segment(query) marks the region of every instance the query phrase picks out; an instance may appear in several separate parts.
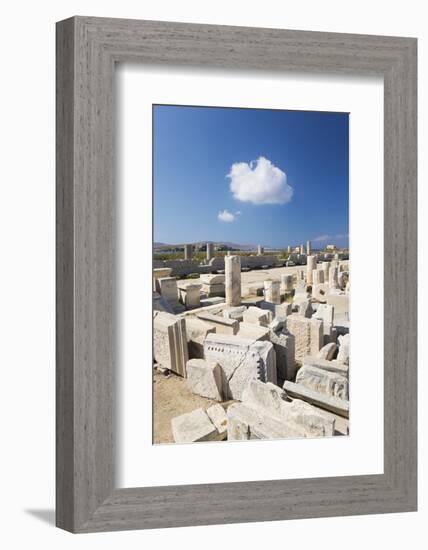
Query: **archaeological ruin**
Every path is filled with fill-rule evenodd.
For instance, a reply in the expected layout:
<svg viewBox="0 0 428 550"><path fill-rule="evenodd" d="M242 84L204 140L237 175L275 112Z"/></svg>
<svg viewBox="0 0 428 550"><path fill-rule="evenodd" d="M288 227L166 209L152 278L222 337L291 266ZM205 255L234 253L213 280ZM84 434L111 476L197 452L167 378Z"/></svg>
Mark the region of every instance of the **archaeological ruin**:
<svg viewBox="0 0 428 550"><path fill-rule="evenodd" d="M171 260L154 260L153 283L154 443L222 442L235 440L328 437L349 434L350 365L350 335L349 312L350 274L348 250L333 254L315 251L308 240L306 246L288 247L289 263L282 261L259 245L253 254L226 253L217 257L213 243L207 243L205 258L201 261L194 257L194 246L184 245L184 258Z"/></svg>

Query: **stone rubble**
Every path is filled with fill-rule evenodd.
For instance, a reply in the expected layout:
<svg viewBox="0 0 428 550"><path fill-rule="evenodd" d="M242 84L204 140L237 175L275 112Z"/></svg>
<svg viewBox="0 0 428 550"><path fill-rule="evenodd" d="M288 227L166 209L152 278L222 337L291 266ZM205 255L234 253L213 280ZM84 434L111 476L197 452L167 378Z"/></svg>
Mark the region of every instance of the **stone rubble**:
<svg viewBox="0 0 428 550"><path fill-rule="evenodd" d="M268 276L258 283L242 285L240 272L258 267L266 270L272 265L273 257L266 256L261 246L258 256L239 256L229 252L223 257L214 256L214 249L207 245L206 268L214 271L202 273L194 280L177 280L181 269L191 263L195 274L196 255L191 244L184 247L185 260L172 266L158 266L153 271L153 346L155 367L186 378L186 387L194 394L217 404L172 418L171 425L175 442L314 437L349 434L349 288L349 264L330 254L313 254L309 240L306 246L290 253L291 260L306 268L272 278Z"/></svg>

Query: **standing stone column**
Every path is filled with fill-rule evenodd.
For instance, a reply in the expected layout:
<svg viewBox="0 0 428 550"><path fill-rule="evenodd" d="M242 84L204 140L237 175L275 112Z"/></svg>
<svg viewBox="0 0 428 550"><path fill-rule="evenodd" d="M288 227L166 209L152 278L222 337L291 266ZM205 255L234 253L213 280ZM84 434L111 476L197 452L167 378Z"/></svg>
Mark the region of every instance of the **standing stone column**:
<svg viewBox="0 0 428 550"><path fill-rule="evenodd" d="M187 260L191 259L193 254L193 246L190 244L185 244L184 247L184 259Z"/></svg>
<svg viewBox="0 0 428 550"><path fill-rule="evenodd" d="M312 251L311 246L311 241L308 240L306 244L306 252L308 256L311 255Z"/></svg>
<svg viewBox="0 0 428 550"><path fill-rule="evenodd" d="M279 304L281 303L280 294L280 281L274 280L268 280L264 282L264 293L265 301L270 303Z"/></svg>
<svg viewBox="0 0 428 550"><path fill-rule="evenodd" d="M210 261L214 256L214 244L212 243L207 243L206 248L206 257L207 261Z"/></svg>
<svg viewBox="0 0 428 550"><path fill-rule="evenodd" d="M338 287L338 275L339 271L338 267L330 267L329 274L329 287L332 289L337 289Z"/></svg>
<svg viewBox="0 0 428 550"><path fill-rule="evenodd" d="M308 284L313 284L313 272L316 268L316 257L312 255L308 255L307 258L306 282Z"/></svg>
<svg viewBox="0 0 428 550"><path fill-rule="evenodd" d="M312 272L312 283L314 286L320 283L319 277L320 271L316 269L315 268Z"/></svg>
<svg viewBox="0 0 428 550"><path fill-rule="evenodd" d="M226 306L239 306L241 302L241 256L233 255L224 257L225 263L225 282Z"/></svg>
<svg viewBox="0 0 428 550"><path fill-rule="evenodd" d="M300 253L301 255L305 254L304 246L302 243L300 246Z"/></svg>
<svg viewBox="0 0 428 550"><path fill-rule="evenodd" d="M289 244L287 247L287 253L290 254L291 252L291 247Z"/></svg>
<svg viewBox="0 0 428 550"><path fill-rule="evenodd" d="M258 245L257 251L257 255L260 256L262 256L264 253L264 248L260 245Z"/></svg>
<svg viewBox="0 0 428 550"><path fill-rule="evenodd" d="M327 282L329 277L329 273L330 263L326 261L322 262L322 269L324 273L324 282Z"/></svg>

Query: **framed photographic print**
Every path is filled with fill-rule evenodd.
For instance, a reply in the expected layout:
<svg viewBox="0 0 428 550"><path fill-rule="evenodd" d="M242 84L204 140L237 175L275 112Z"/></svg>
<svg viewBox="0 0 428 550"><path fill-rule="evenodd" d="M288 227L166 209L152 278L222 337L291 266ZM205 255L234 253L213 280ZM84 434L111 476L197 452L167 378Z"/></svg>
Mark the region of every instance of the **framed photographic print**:
<svg viewBox="0 0 428 550"><path fill-rule="evenodd" d="M76 17L57 24L57 526L73 532L84 532L411 511L417 506L416 417L416 39L406 38Z"/></svg>

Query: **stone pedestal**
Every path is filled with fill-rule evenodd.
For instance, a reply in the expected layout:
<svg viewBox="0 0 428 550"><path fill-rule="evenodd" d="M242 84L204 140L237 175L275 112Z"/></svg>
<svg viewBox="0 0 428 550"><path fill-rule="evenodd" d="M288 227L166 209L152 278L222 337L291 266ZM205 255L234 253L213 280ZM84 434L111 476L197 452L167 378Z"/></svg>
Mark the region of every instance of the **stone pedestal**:
<svg viewBox="0 0 428 550"><path fill-rule="evenodd" d="M226 306L238 306L241 302L241 260L240 256L225 256L225 276Z"/></svg>
<svg viewBox="0 0 428 550"><path fill-rule="evenodd" d="M224 297L225 295L225 276L218 274L203 274L200 278L202 285L202 291L209 297L217 297L215 296Z"/></svg>
<svg viewBox="0 0 428 550"><path fill-rule="evenodd" d="M178 296L177 281L175 277L163 277L156 280L156 289L169 303L173 304L178 303Z"/></svg>
<svg viewBox="0 0 428 550"><path fill-rule="evenodd" d="M264 281L264 293L265 301L275 304L281 304L280 293L280 281L273 280Z"/></svg>
<svg viewBox="0 0 428 550"><path fill-rule="evenodd" d="M179 287L179 290L181 302L185 305L187 309L192 309L200 307L200 291L203 285L197 284L187 284L189 285Z"/></svg>
<svg viewBox="0 0 428 550"><path fill-rule="evenodd" d="M153 270L153 290L155 290L156 292L157 286L156 282L158 278L163 278L171 276L172 268L156 268L154 269Z"/></svg>

